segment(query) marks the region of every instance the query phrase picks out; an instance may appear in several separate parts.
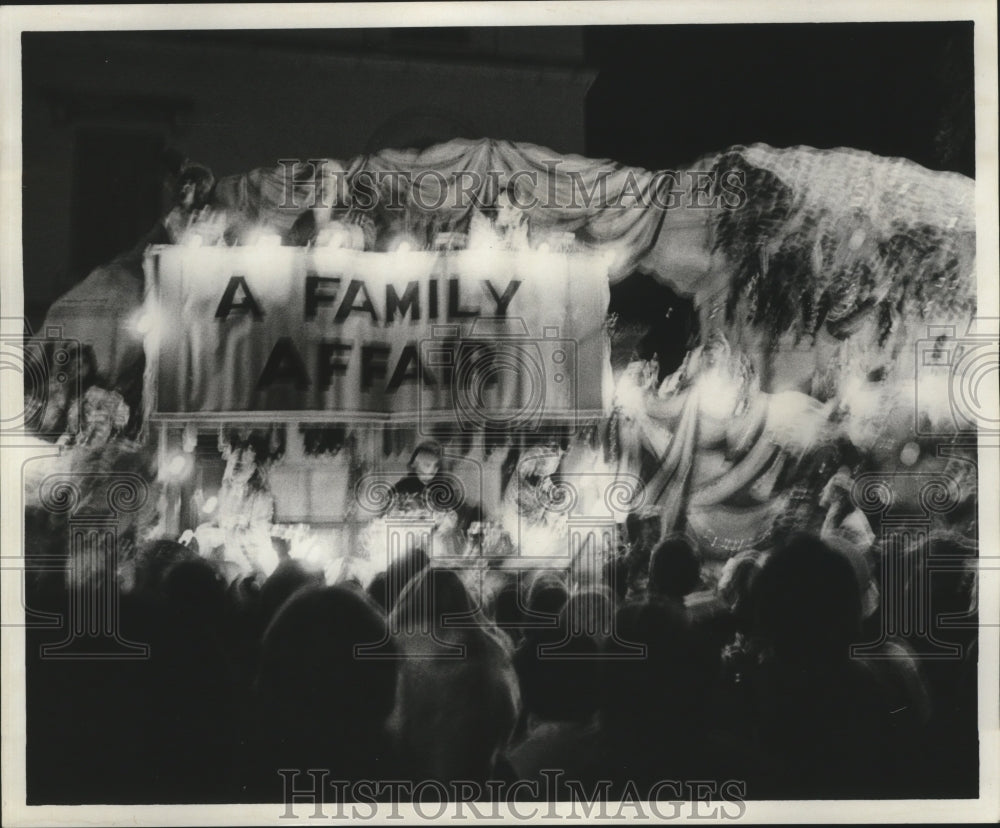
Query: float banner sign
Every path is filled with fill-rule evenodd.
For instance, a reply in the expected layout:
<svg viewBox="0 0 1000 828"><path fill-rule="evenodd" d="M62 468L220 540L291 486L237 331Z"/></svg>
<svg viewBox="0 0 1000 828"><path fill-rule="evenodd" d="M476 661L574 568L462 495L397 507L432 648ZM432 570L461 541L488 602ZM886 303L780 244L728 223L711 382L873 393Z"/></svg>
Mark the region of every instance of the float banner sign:
<svg viewBox="0 0 1000 828"><path fill-rule="evenodd" d="M604 327L609 298L606 257L590 252L522 251L483 251L370 253L324 248L275 247L151 247L146 256L147 316L156 321L146 339L151 379L155 378L151 414L169 419L172 415L253 412L293 415L307 412L397 420L475 418L499 424L599 415L611 371Z"/></svg>

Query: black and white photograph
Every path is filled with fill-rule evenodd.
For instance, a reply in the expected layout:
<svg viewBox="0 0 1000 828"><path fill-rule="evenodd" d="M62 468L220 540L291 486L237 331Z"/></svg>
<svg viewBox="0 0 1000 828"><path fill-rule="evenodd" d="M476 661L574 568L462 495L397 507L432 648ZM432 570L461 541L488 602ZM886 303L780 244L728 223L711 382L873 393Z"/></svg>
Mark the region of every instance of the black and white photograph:
<svg viewBox="0 0 1000 828"><path fill-rule="evenodd" d="M997 10L990 2L621 2L96 6L6 6L0 10L0 245L4 823L12 826L451 822L994 822L1000 819L1000 535L997 510L1000 445L1000 276L997 251Z"/></svg>

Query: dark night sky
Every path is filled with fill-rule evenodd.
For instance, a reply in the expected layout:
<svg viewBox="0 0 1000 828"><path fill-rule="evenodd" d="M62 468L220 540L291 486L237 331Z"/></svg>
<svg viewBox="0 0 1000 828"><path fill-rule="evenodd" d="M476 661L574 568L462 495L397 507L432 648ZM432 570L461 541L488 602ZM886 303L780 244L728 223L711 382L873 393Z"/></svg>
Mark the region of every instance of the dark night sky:
<svg viewBox="0 0 1000 828"><path fill-rule="evenodd" d="M903 24L829 24L588 27L585 34L587 61L600 70L587 104L587 154L650 168L668 168L736 143L766 142L775 146L854 147L882 155L907 157L929 168L974 174L973 26L971 22Z"/></svg>
<svg viewBox="0 0 1000 828"><path fill-rule="evenodd" d="M904 156L930 168L974 174L973 23L959 21L920 23L672 25L583 27L584 64L598 73L587 102L586 154L649 168L668 168L737 143L765 142L776 146L853 147L888 156ZM454 50L463 29L411 29L392 45L363 36L367 30L355 30L357 42L345 42L344 31L317 30L211 31L172 33L188 41L279 46L305 50L408 52L439 59L476 60L476 50ZM545 41L544 27L493 29L499 39ZM567 56L553 53L550 62L564 65Z"/></svg>

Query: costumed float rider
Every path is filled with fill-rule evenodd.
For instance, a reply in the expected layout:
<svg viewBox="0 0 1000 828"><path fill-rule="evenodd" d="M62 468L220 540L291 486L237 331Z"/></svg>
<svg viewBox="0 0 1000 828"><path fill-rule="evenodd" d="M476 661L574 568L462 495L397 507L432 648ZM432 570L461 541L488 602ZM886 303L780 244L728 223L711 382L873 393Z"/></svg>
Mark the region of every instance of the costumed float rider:
<svg viewBox="0 0 1000 828"><path fill-rule="evenodd" d="M142 250L146 243L159 244L187 244L196 236L201 245L210 246L222 243L228 228L228 216L225 210L213 203L215 180L211 170L203 165L185 160L179 167L173 187L173 201L171 208L154 229L150 238L143 240Z"/></svg>
<svg viewBox="0 0 1000 828"><path fill-rule="evenodd" d="M470 521L470 510L463 501L463 495L454 478L443 471L443 449L439 442L428 440L418 444L413 451L408 463L408 472L393 485L391 498L382 516L421 516L431 518L434 523L435 543L439 542L447 545L449 549L441 554L456 555L464 545L464 534Z"/></svg>
<svg viewBox="0 0 1000 828"><path fill-rule="evenodd" d="M218 498L215 522L199 525L193 534L203 555L221 558L229 568L232 579L254 575L269 576L278 565L278 555L272 543L271 530L275 504L263 469L257 459L264 454L256 449L251 439L242 440L234 436L221 449L227 463Z"/></svg>
<svg viewBox="0 0 1000 828"><path fill-rule="evenodd" d="M501 249L520 250L528 248L530 228L526 212L518 206L528 203L528 196L520 192L516 182L508 182L501 186L492 203L472 212L468 230L470 247L481 248L497 247Z"/></svg>
<svg viewBox="0 0 1000 828"><path fill-rule="evenodd" d="M526 448L517 460L513 473L505 488L501 506L501 521L507 532L516 533L520 557L542 557L566 555L568 526L566 508L570 503L568 489L560 486L554 479L564 455L563 447L555 440Z"/></svg>
<svg viewBox="0 0 1000 828"><path fill-rule="evenodd" d="M342 248L357 250L371 250L375 247L377 230L371 211L355 207L346 182L346 170L333 162L327 161L322 167L315 184L315 197L306 210L301 213L283 239L283 244L289 246L331 245Z"/></svg>

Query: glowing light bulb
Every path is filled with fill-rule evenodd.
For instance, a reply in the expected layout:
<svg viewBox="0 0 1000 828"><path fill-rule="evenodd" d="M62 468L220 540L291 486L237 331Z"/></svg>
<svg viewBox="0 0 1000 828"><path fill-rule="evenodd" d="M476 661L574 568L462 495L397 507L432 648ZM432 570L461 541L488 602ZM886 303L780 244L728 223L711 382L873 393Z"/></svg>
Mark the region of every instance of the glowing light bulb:
<svg viewBox="0 0 1000 828"><path fill-rule="evenodd" d="M627 259L627 253L621 248L617 246L605 248L600 255L600 259L605 269L609 271L613 271L623 267Z"/></svg>
<svg viewBox="0 0 1000 828"><path fill-rule="evenodd" d="M145 335L151 331L153 327L153 322L152 315L147 312L139 316L135 323L135 327L138 332Z"/></svg>
<svg viewBox="0 0 1000 828"><path fill-rule="evenodd" d="M161 325L158 309L147 305L140 308L128 318L125 327L130 334L140 339L159 334Z"/></svg>
<svg viewBox="0 0 1000 828"><path fill-rule="evenodd" d="M167 468L169 473L176 477L180 477L184 472L187 464L183 455L175 455L170 461Z"/></svg>
<svg viewBox="0 0 1000 828"><path fill-rule="evenodd" d="M920 454L920 448L916 443L911 441L906 443L903 447L900 453L900 462L907 466L911 466L915 464L919 458Z"/></svg>

